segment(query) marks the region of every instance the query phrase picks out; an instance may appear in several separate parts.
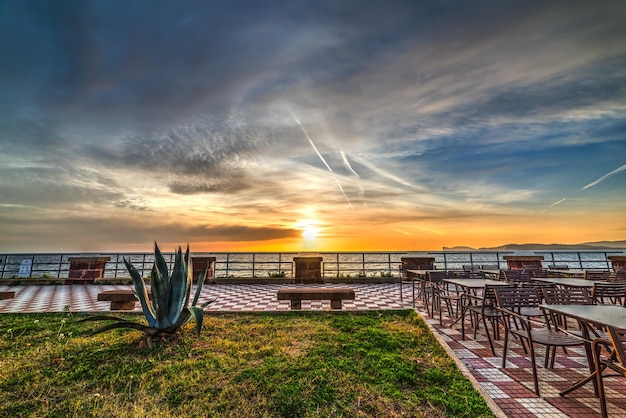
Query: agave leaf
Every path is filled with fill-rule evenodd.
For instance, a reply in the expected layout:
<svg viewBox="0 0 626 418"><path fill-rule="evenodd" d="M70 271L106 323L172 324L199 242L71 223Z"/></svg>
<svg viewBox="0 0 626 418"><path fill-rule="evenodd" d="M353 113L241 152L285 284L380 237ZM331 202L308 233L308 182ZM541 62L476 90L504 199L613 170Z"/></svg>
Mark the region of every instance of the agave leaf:
<svg viewBox="0 0 626 418"><path fill-rule="evenodd" d="M204 303L199 307L204 308L215 301L217 299L213 299L213 300L208 301Z"/></svg>
<svg viewBox="0 0 626 418"><path fill-rule="evenodd" d="M166 332L168 332L172 333L176 331L186 324L191 319L191 315L189 309L185 308L181 313L177 322L172 325Z"/></svg>
<svg viewBox="0 0 626 418"><path fill-rule="evenodd" d="M155 264L164 279L169 279L169 273L167 263L159 248L158 247L157 243L155 241Z"/></svg>
<svg viewBox="0 0 626 418"><path fill-rule="evenodd" d="M177 323L184 305L183 304L185 300L187 281L187 270L182 255L182 249L179 247L176 255L175 262L170 281L170 302L167 310L169 322L173 324Z"/></svg>
<svg viewBox="0 0 626 418"><path fill-rule="evenodd" d="M147 290L146 285L143 279L139 273L129 261L124 258L122 258L133 280L135 286L136 294L141 304L143 313L147 320L150 327L157 327L157 322L156 315L149 299Z"/></svg>
<svg viewBox="0 0 626 418"><path fill-rule="evenodd" d="M210 267L210 263L208 260L204 270L200 275L197 282L197 285L193 301L192 300L191 306L196 306L197 303L203 286Z"/></svg>
<svg viewBox="0 0 626 418"><path fill-rule="evenodd" d="M125 319L117 317L105 315L99 315L95 316L90 316L82 319L77 322L99 321L110 320L122 321L126 321Z"/></svg>
<svg viewBox="0 0 626 418"><path fill-rule="evenodd" d="M168 305L167 301L168 295L168 287L165 280L161 274L160 270L154 265L151 272L152 294L153 298L152 302L156 315L158 328L165 328L171 324L168 318L168 314L167 309Z"/></svg>
<svg viewBox="0 0 626 418"><path fill-rule="evenodd" d="M91 335L95 335L112 329L123 328L127 328L136 329L148 334L154 334L153 330L154 328L144 325L129 321L122 321L113 323L98 329L92 332Z"/></svg>
<svg viewBox="0 0 626 418"><path fill-rule="evenodd" d="M198 336L199 336L201 332L204 314L203 308L195 306L192 306L187 309L195 320L196 324L196 328Z"/></svg>
<svg viewBox="0 0 626 418"><path fill-rule="evenodd" d="M193 272L193 262L190 256L189 245L187 245L185 256L185 262L186 272L185 276L186 278L186 282L185 297L184 302L181 308L185 308L188 306L190 297L192 284L193 282L192 278Z"/></svg>

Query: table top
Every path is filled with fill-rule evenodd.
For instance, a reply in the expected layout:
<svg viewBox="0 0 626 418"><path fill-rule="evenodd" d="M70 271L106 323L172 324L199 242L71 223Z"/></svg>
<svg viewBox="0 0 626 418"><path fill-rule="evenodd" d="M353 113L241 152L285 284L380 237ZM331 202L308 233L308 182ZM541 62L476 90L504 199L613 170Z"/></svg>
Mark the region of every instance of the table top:
<svg viewBox="0 0 626 418"><path fill-rule="evenodd" d="M585 270L581 269L548 269L549 272L556 272L566 274L579 275L583 275L585 274Z"/></svg>
<svg viewBox="0 0 626 418"><path fill-rule="evenodd" d="M547 270L549 273L558 274L562 276L560 277L569 277L582 278L586 277L586 271L582 269L549 269Z"/></svg>
<svg viewBox="0 0 626 418"><path fill-rule="evenodd" d="M626 308L618 305L599 304L595 305L583 305L579 304L569 305L561 305L541 304L540 307L553 312L571 317L578 320L592 322L600 325L617 328L626 328Z"/></svg>
<svg viewBox="0 0 626 418"><path fill-rule="evenodd" d="M422 278L426 278L428 272L441 271L446 271L444 270L431 269L427 270L417 270L409 269L411 270L407 270L407 272L415 274L419 277Z"/></svg>
<svg viewBox="0 0 626 418"><path fill-rule="evenodd" d="M567 277L553 278L547 277L549 278L532 278L533 281L538 281L556 284L557 285L567 287L577 287L592 288L597 281L575 278Z"/></svg>
<svg viewBox="0 0 626 418"><path fill-rule="evenodd" d="M495 280L487 279L482 279L478 278L474 279L454 278L448 278L443 280L447 283L454 284L465 288L472 289L480 289L485 287L485 285L491 285L495 286L504 285L510 285L510 283Z"/></svg>

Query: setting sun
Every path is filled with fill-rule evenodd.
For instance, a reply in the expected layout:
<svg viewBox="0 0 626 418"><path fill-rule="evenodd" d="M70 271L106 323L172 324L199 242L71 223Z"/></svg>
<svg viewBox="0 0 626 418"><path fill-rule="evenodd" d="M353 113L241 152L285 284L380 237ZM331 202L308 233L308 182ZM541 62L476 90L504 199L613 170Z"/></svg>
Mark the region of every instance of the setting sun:
<svg viewBox="0 0 626 418"><path fill-rule="evenodd" d="M309 222L307 222L302 225L302 235L305 239L310 240L312 240L319 236L319 230L318 226Z"/></svg>

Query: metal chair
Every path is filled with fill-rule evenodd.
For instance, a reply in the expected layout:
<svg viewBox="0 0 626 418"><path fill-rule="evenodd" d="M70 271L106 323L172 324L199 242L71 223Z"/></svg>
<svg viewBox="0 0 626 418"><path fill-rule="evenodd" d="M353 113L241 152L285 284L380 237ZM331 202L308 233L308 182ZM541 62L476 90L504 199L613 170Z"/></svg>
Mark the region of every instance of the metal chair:
<svg viewBox="0 0 626 418"><path fill-rule="evenodd" d="M549 317L546 317L546 324L542 323L533 327L531 321L525 316L520 314L521 309L528 306L534 306L542 299L536 288L517 288L495 289L498 308L502 312L505 330L502 368L506 367L508 344L510 336L516 336L522 341L528 343L533 375L534 388L535 394L540 395L535 354L535 344L546 346L546 354L543 367L549 367L549 351L558 347L571 347L582 346L586 342L561 331L551 323ZM519 322L519 327L513 324ZM554 366L552 361L550 366Z"/></svg>
<svg viewBox="0 0 626 418"><path fill-rule="evenodd" d="M608 303L626 306L626 283L594 283L592 290L592 298L594 304L604 304Z"/></svg>
<svg viewBox="0 0 626 418"><path fill-rule="evenodd" d="M609 274L609 282L618 283L626 283L626 270L622 269L623 270L618 270L614 271Z"/></svg>
<svg viewBox="0 0 626 418"><path fill-rule="evenodd" d="M492 353L496 355L493 341L487 323L490 322L493 330L493 339L499 340L499 323L502 316L501 312L497 308L497 303L494 289L497 287L510 288L516 287L512 285L485 285L482 296L470 294L466 293L462 295L462 300L461 304L462 308L461 327L462 339L465 340L465 315L469 313L473 331L473 338L476 339L477 331L479 327L479 322L482 320Z"/></svg>
<svg viewBox="0 0 626 418"><path fill-rule="evenodd" d="M602 417L608 417L606 402L606 396L604 388L604 376L603 372L608 368L617 373L611 376L617 376L626 377L626 330L609 327L608 332L610 340L599 338L593 341L592 346L595 362L597 369L595 375L597 384L598 394L600 400ZM601 354L604 347L611 353L608 357L602 359Z"/></svg>
<svg viewBox="0 0 626 418"><path fill-rule="evenodd" d="M448 272L444 271L429 271L427 274L430 287L426 289L427 295L426 305L428 310L428 299L432 300L431 308L429 312L430 317L434 316L435 305L438 305L439 317L440 325L443 325L441 303L444 302L446 306L449 316L454 315L453 303L456 307L456 312L459 312L460 303L462 295L461 291L455 287L454 290L450 289L448 285L449 284L443 281L448 277Z"/></svg>
<svg viewBox="0 0 626 418"><path fill-rule="evenodd" d="M592 298L590 293L587 288L554 288L552 289L542 289L547 304L575 304L588 305L592 304ZM585 341L590 345L585 348L589 349L594 339L600 339L607 340L608 334L602 330L598 329L591 324L584 325L585 329L571 329L568 323L568 318L551 312L550 315L553 323L560 329ZM559 395L564 396L576 389L580 388L595 378L593 373L570 387ZM553 350L552 357L556 356Z"/></svg>

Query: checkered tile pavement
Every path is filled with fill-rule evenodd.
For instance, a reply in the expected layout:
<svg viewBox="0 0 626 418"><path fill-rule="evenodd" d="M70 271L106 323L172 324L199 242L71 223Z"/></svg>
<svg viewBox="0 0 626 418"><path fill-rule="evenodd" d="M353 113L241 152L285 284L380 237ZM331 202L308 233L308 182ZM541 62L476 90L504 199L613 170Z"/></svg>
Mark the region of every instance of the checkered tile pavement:
<svg viewBox="0 0 626 418"><path fill-rule="evenodd" d="M439 324L438 312L434 318L429 317L421 302L417 301L415 308L431 327L442 343L458 361L465 373L475 381L498 415L517 418L530 417L587 417L600 416L599 400L594 396L591 382L562 398L558 393L589 373L584 349L568 349L566 356L559 350L554 369L543 369L543 349L539 348L537 354L541 398L534 394L530 359L525 355L521 346L511 340L506 368L501 368L502 340L495 341L496 357L492 353L482 327L478 332L475 340L466 322L466 339L462 341L459 323L452 325L453 319L444 314L443 326ZM109 311L110 302L97 302L97 295L100 291L131 288L123 285L66 285L62 286L0 286L0 291L9 290L17 292L14 299L0 301L0 313L18 312L60 312L66 310L81 312ZM216 300L206 307L206 311L229 312L290 311L290 302L276 300L277 289L286 285L269 285L207 285L203 290L200 301ZM399 284L347 284L343 286L355 289L356 300L343 301L343 310L405 309L413 307L410 299L411 289L404 287L404 300L400 301ZM626 417L626 380L622 378L606 378L608 409L611 417ZM302 310L330 310L330 301L302 301ZM135 310L141 311L138 303Z"/></svg>

